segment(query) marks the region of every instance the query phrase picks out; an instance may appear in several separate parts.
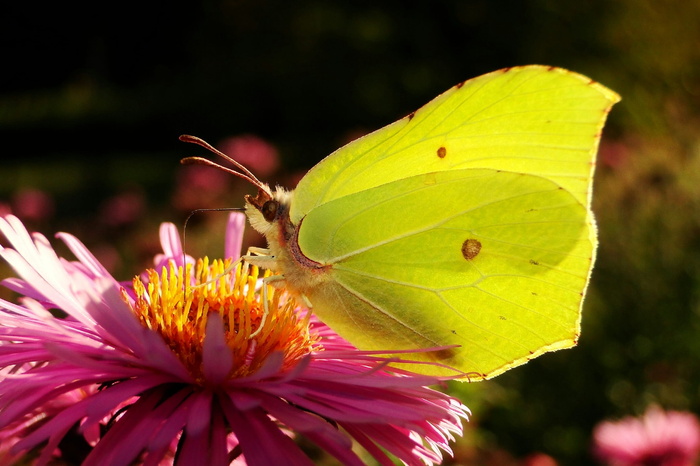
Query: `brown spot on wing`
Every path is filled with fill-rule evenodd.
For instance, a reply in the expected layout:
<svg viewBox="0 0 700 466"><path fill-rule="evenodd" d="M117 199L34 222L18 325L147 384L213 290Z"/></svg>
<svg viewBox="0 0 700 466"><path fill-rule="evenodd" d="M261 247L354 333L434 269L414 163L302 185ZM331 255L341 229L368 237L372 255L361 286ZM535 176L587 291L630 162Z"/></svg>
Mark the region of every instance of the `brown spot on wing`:
<svg viewBox="0 0 700 466"><path fill-rule="evenodd" d="M455 357L457 353L456 348L443 348L443 349L431 352L432 355L434 355L436 361L444 361L449 360Z"/></svg>
<svg viewBox="0 0 700 466"><path fill-rule="evenodd" d="M445 157L447 153L446 148L441 146L441 147L438 148L437 153L438 157L441 158L445 158Z"/></svg>
<svg viewBox="0 0 700 466"><path fill-rule="evenodd" d="M476 239L466 239L462 245L461 251L464 258L469 261L473 260L479 253L483 245Z"/></svg>

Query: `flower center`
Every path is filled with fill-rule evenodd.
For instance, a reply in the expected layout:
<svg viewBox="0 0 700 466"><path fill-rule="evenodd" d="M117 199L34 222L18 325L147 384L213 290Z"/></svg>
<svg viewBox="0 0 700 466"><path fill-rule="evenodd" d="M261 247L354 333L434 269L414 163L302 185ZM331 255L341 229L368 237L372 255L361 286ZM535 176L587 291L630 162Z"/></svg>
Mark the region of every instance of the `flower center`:
<svg viewBox="0 0 700 466"><path fill-rule="evenodd" d="M145 282L137 276L133 281L136 298L132 308L143 325L159 333L196 380L201 383L206 382L202 370L202 355L208 316L214 312L220 314L224 322L226 343L233 356L234 364L229 378L241 377L254 373L273 352L281 352L283 356L283 370L290 367L317 346L318 337L309 333L309 313L302 317L295 309L295 301L285 292L264 284L256 289L259 276L259 268L240 261L232 266L231 260L215 260L210 265L207 257L196 262L194 277L189 263L185 271L171 263L167 270L164 266L160 275L151 269L146 271L148 278ZM266 301L262 300L265 287ZM263 277L271 275L267 270Z"/></svg>

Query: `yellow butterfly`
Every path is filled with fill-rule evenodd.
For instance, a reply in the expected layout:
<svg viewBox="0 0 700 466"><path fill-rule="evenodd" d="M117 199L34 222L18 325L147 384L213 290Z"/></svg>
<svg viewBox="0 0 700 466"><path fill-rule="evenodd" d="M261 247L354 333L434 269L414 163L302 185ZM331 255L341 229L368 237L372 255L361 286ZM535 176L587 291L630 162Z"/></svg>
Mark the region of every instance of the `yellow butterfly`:
<svg viewBox="0 0 700 466"><path fill-rule="evenodd" d="M258 187L257 196L246 196L246 211L252 226L267 238L268 247L245 259L273 271L286 288L304 299L324 322L360 349L394 351L424 348L443 348L433 352L411 353L409 358L444 364L464 372L469 380L488 379L546 352L575 346L580 330L581 307L595 257L596 229L590 205L595 156L606 116L619 95L582 75L553 67L527 66L500 70L460 83L405 118L345 145L312 168L293 191L272 189L239 164L236 174ZM427 364L418 369L430 374L455 374L439 365ZM215 150L194 137L182 137Z"/></svg>

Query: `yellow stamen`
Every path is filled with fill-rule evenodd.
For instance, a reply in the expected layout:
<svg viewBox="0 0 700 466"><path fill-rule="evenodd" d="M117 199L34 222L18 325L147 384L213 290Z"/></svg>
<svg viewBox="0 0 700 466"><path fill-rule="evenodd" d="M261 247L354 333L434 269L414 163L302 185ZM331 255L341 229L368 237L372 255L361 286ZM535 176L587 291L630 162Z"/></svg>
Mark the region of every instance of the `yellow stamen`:
<svg viewBox="0 0 700 466"><path fill-rule="evenodd" d="M267 303L262 302L262 290L256 290L259 274L258 268L246 263L216 260L210 264L206 257L197 261L193 279L189 263L184 274L181 266L177 268L171 263L168 268L163 267L160 275L154 270L148 270L146 284L137 276L133 281L136 298L132 308L143 325L161 334L165 341L197 381L206 383L201 369L203 344L208 316L212 312L219 312L224 322L227 345L232 352L234 363L230 378L241 377L256 372L272 352L283 352L284 369L294 366L297 360L315 348L318 339L309 333L309 315L302 319L295 310L296 304L287 293L266 284ZM263 277L271 275L267 270ZM266 310L268 314L264 320L263 315Z"/></svg>

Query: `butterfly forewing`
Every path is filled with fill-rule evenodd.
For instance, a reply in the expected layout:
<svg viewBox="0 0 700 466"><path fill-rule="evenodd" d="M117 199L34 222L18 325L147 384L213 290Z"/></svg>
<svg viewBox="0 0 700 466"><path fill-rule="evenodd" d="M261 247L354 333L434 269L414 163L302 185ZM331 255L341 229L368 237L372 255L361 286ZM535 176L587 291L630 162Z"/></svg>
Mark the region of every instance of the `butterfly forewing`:
<svg viewBox="0 0 700 466"><path fill-rule="evenodd" d="M540 66L527 66L501 70L472 79L450 89L409 116L342 147L315 166L299 183L291 210L292 221L296 223L313 208L340 197L418 174L466 168L489 168L538 175L549 179L571 193L584 205L588 205L594 157L606 114L619 97L613 92L581 75L565 70Z"/></svg>

